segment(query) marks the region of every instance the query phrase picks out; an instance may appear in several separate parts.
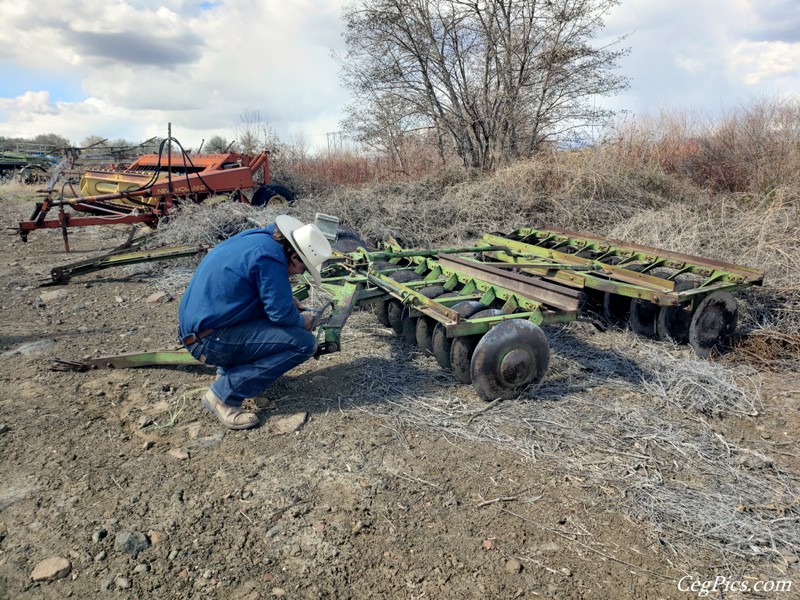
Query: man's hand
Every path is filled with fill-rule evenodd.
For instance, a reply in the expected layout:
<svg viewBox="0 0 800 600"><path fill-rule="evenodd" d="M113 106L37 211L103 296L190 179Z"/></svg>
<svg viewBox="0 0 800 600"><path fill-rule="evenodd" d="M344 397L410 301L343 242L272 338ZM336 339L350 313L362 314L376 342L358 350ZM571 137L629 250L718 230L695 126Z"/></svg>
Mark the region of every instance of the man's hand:
<svg viewBox="0 0 800 600"><path fill-rule="evenodd" d="M320 326L323 321L328 321L323 317L326 311L333 306L334 302L333 300L329 300L321 307L317 309L311 309L301 308L301 313L305 320L304 326L307 330L311 331Z"/></svg>
<svg viewBox="0 0 800 600"><path fill-rule="evenodd" d="M301 302L298 298L293 296L293 300L296 307L296 308L302 312L304 309L302 306Z"/></svg>

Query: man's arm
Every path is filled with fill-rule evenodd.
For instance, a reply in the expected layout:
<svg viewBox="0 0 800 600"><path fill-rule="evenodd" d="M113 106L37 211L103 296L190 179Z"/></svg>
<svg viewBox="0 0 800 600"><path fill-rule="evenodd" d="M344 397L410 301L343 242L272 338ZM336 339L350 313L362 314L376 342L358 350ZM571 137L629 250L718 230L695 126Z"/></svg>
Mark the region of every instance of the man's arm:
<svg viewBox="0 0 800 600"><path fill-rule="evenodd" d="M255 277L264 311L268 319L273 323L280 326L289 326L306 327L306 318L300 313L297 300L293 295L287 265L276 258L269 256L262 256L257 260Z"/></svg>

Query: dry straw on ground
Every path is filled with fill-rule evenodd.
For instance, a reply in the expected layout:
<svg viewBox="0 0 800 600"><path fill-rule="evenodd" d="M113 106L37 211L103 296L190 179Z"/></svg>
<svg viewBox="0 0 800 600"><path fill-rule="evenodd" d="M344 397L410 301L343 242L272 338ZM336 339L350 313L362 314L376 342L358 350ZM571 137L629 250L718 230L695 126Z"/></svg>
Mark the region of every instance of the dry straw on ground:
<svg viewBox="0 0 800 600"><path fill-rule="evenodd" d="M685 567L692 549L706 549L726 561L800 551L798 475L781 469L774 459L720 436L713 424L731 419L745 419L761 410L759 373L739 362L697 360L688 350L614 331L597 336L582 323L546 331L553 353L546 381L521 397L476 414L476 397L428 358L420 356L361 313L355 313L345 329L345 352L357 358L361 380L337 402L379 415L394 427L421 427L463 442L492 444L518 456L545 464L548 470L603 492L609 508L650 524L659 544L672 550L673 561ZM492 179L441 180L344 192L304 200L291 213L309 221L316 211L336 215L348 226L375 238L391 234L417 247L470 244L483 232L512 230L517 227L556 225L766 269L768 287L741 294L743 328L749 340L789 335L791 355L769 363L772 367L797 369L798 298L797 261L797 207L778 190L761 200L733 196L709 198L700 193L687 198L688 191L656 170L646 176L623 170L607 172L598 166L582 171L574 165L531 163L507 169ZM262 223L274 219L273 212L227 204L189 209L157 233L170 243L209 242L251 225L254 213ZM175 288L187 280L191 262L165 270ZM376 343L376 338L392 338L385 344Z"/></svg>
<svg viewBox="0 0 800 600"><path fill-rule="evenodd" d="M684 348L666 352L663 344L641 340L626 332L591 335L582 324L546 331L553 353L548 377L539 387L484 411L476 411L476 398L447 373L374 323L366 313L359 313L345 341L345 352L358 359L360 382L336 399L341 407L351 406L383 417L392 429L417 428L445 435L455 443L491 444L522 458L540 463L555 478L567 477L585 487L601 491L608 508L649 524L659 543L670 550L673 563L686 569L698 549L712 552L723 564L763 555L776 560L781 552L800 551L800 530L796 527L800 486L797 476L780 469L772 458L725 439L712 428L713 420L751 415L760 410L760 380L755 370L693 358ZM388 347L375 341L388 339ZM532 486L539 490L544 481Z"/></svg>

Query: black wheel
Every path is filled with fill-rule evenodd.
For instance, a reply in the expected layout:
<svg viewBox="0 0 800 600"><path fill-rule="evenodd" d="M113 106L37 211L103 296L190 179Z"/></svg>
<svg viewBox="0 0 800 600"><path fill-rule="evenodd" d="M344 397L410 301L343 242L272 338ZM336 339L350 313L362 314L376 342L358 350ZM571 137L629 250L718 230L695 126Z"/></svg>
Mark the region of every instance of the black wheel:
<svg viewBox="0 0 800 600"><path fill-rule="evenodd" d="M456 378L463 383L469 383L472 381L471 374L471 362L473 353L482 336L478 335L459 336L452 340L450 356L450 362L451 368ZM505 314L500 309L486 309L473 314L469 319L474 319L495 316L499 316Z"/></svg>
<svg viewBox="0 0 800 600"><path fill-rule="evenodd" d="M295 196L293 192L284 186L277 184L270 184L266 185L261 185L254 193L250 203L254 206L268 206L272 207L279 206L292 206L295 202Z"/></svg>
<svg viewBox="0 0 800 600"><path fill-rule="evenodd" d="M663 341L668 341L677 344L685 344L689 342L689 332L693 314L692 307L694 303L690 303L672 306L665 306L660 308L656 322L656 336ZM684 291L696 287L696 282L684 281L676 283L675 287L675 291Z"/></svg>
<svg viewBox="0 0 800 600"><path fill-rule="evenodd" d="M541 382L546 373L549 363L549 345L545 336L541 329L530 321L519 319L512 319L499 324L494 327L481 338L474 350L471 362L471 378L478 395L485 401L517 397L527 386Z"/></svg>
<svg viewBox="0 0 800 600"><path fill-rule="evenodd" d="M452 343L452 339L447 338L445 328L443 324L437 322L432 335L432 345L434 357L442 368L448 370L451 368L450 357ZM484 309L485 305L473 300L459 302L451 308L465 318L469 318L472 315Z"/></svg>
<svg viewBox="0 0 800 600"><path fill-rule="evenodd" d="M689 331L689 342L697 355L701 357L707 357L715 349L720 350L735 332L738 314L738 307L736 299L728 292L718 291L710 294L699 304L691 320Z"/></svg>

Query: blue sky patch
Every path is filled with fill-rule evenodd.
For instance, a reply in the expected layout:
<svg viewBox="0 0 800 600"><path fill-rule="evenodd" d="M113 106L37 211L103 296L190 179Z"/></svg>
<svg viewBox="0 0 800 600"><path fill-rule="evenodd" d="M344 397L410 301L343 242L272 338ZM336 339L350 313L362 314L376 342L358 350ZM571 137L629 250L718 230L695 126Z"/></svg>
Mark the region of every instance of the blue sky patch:
<svg viewBox="0 0 800 600"><path fill-rule="evenodd" d="M0 97L9 98L18 97L29 91L48 91L52 102L66 101L71 102L79 102L87 97L82 91L80 81L73 76L69 76L55 72L39 71L32 71L4 61L0 63Z"/></svg>

